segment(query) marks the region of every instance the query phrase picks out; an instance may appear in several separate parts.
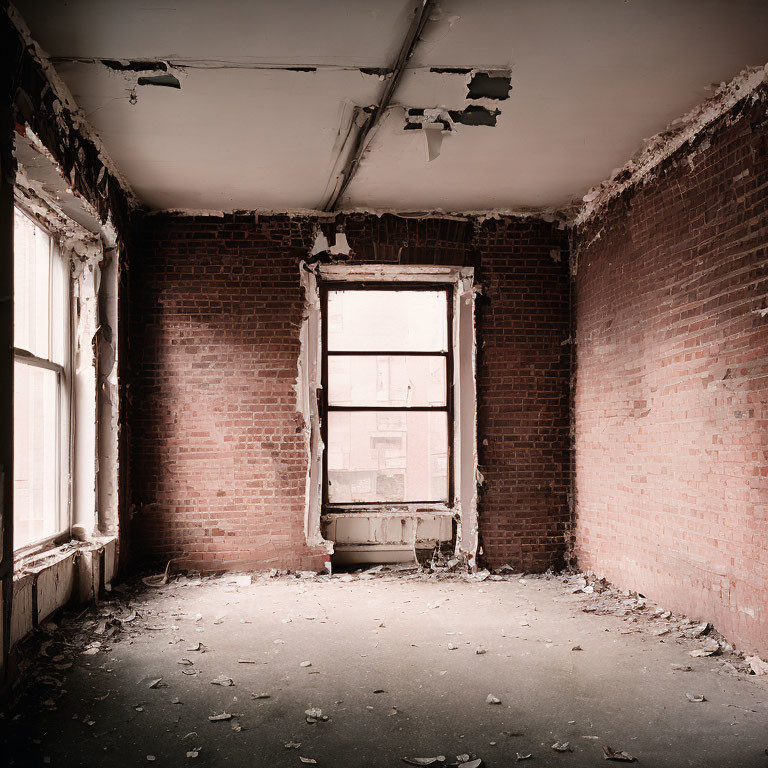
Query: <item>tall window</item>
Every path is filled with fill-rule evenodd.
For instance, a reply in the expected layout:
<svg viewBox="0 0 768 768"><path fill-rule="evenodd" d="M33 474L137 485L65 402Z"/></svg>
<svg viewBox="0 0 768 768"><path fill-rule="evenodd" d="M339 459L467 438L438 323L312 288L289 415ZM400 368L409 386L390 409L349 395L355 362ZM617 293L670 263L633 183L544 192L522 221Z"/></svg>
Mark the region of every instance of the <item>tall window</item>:
<svg viewBox="0 0 768 768"><path fill-rule="evenodd" d="M323 284L323 374L324 500L325 507L402 503L450 503L453 494L451 468L452 407L452 287L378 283L373 287L352 284Z"/></svg>
<svg viewBox="0 0 768 768"><path fill-rule="evenodd" d="M68 467L69 426L70 286L69 271L52 237L17 208L14 220L14 349L14 549L19 548L62 532L68 525L68 489L65 480Z"/></svg>

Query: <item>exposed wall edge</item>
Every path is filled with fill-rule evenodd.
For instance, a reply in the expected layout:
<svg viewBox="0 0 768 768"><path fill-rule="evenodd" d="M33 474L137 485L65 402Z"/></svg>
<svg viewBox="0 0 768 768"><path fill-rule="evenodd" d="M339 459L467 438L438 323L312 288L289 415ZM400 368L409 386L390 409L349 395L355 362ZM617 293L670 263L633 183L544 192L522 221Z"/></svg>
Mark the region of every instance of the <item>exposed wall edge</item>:
<svg viewBox="0 0 768 768"><path fill-rule="evenodd" d="M287 216L291 218L306 218L333 221L339 216L364 215L382 216L389 215L410 219L445 219L463 221L483 221L492 219L499 220L507 218L533 218L551 222L559 222L564 228L568 217L563 210L551 208L499 208L483 210L449 211L434 209L419 211L382 208L360 208L344 208L331 212L314 209L297 208L293 209L234 209L224 210L175 208L171 209L156 209L146 210L145 214L149 216L166 215L182 217L207 217L222 218L235 215L272 216Z"/></svg>
<svg viewBox="0 0 768 768"><path fill-rule="evenodd" d="M627 189L641 182L647 181L652 170L686 144L694 140L701 131L744 99L749 98L759 86L768 80L768 64L762 67L749 67L744 69L728 83L721 84L712 97L699 104L683 116L673 121L662 131L644 142L642 146L626 164L615 171L610 179L591 189L583 198L583 204L572 219L571 225L580 226L601 210L612 199Z"/></svg>
<svg viewBox="0 0 768 768"><path fill-rule="evenodd" d="M9 20L32 58L42 71L60 105L69 112L69 116L73 126L83 137L93 145L102 164L121 187L130 208L138 208L138 202L130 185L106 151L99 137L85 117L66 84L59 76L46 54L31 34L23 18L13 4L9 3L6 9Z"/></svg>

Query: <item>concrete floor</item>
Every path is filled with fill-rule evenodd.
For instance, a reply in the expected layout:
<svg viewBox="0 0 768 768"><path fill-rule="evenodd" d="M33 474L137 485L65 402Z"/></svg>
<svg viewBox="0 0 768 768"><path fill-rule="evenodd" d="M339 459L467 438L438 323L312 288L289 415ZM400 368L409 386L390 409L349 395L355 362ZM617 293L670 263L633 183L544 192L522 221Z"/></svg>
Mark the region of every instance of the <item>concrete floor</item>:
<svg viewBox="0 0 768 768"><path fill-rule="evenodd" d="M682 636L680 617L660 617L637 601L572 593L574 580L508 577L494 581L441 580L393 575L374 578L258 579L251 585L229 575L202 583L141 590L65 625L64 643L54 629L35 667L38 679L0 724L0 762L10 766L259 766L299 768L307 757L326 767L399 766L404 757L446 756L446 765L465 753L493 768L516 764L517 755L533 755L521 766L603 766L603 745L631 753L642 766L768 767L768 681L741 673L744 664L729 654L693 659L688 653L706 642ZM318 706L329 720L308 724L305 710ZM234 687L211 684L221 674L234 680ZM550 745L567 741L572 751L558 753ZM211 722L210 715L229 713L233 719ZM705 695L705 702L691 703L685 694ZM124 629L107 638L120 617ZM489 693L502 703L486 704ZM590 605L604 615L583 612ZM90 642L102 643L84 653Z"/></svg>

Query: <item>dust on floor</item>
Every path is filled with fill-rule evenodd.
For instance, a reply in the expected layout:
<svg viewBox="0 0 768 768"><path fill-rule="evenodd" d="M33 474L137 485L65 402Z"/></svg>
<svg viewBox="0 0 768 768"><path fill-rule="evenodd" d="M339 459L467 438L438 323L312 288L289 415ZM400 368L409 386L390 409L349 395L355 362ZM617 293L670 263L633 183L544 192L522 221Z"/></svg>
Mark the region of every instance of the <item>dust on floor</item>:
<svg viewBox="0 0 768 768"><path fill-rule="evenodd" d="M706 624L670 614L636 595L622 595L605 583L576 576L463 575L389 571L385 568L359 575L270 577L229 574L214 578L177 578L164 587L120 588L111 600L43 627L26 650L31 681L17 705L0 720L0 753L8 766L263 766L399 766L406 757L416 764L486 766L601 766L608 755L659 768L768 766L768 678L751 675L748 663Z"/></svg>

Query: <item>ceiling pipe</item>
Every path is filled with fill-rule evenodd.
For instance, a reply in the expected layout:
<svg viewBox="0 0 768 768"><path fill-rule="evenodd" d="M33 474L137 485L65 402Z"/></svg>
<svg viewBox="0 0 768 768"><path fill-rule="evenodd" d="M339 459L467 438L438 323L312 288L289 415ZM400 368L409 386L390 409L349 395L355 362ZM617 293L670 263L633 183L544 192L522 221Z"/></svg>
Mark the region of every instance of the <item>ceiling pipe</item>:
<svg viewBox="0 0 768 768"><path fill-rule="evenodd" d="M409 28L380 99L372 114L357 135L354 147L337 178L341 178L341 185L337 184L322 209L326 211L335 211L338 202L346 190L357 169L368 139L379 124L385 111L389 106L410 58L433 8L434 0L421 0L420 7L416 7L414 17Z"/></svg>

